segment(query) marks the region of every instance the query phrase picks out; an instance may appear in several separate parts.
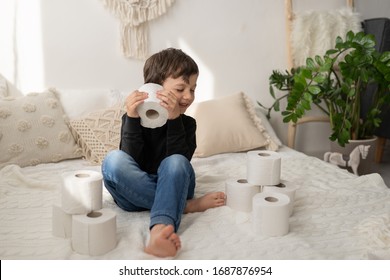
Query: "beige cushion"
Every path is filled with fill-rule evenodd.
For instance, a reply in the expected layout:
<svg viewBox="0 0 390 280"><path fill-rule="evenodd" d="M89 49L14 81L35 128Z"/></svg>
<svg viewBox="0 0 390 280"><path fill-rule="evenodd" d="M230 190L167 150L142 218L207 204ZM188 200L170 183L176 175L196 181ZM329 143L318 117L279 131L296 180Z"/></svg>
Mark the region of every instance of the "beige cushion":
<svg viewBox="0 0 390 280"><path fill-rule="evenodd" d="M247 151L258 148L263 148L271 150L277 150L278 146L277 141L271 138L269 134L265 129L261 119L256 114L252 101L243 92L225 97L193 104L188 110L187 114L195 118L197 122L197 133L196 131L197 148L194 155L196 157L205 157L222 153Z"/></svg>
<svg viewBox="0 0 390 280"><path fill-rule="evenodd" d="M0 158L0 167L10 164L16 164L22 167L41 163L56 162L67 159L81 157L81 151L71 134L64 112L54 90L51 89L41 93L34 93L21 97L7 97L0 100L0 145L1 149Z"/></svg>
<svg viewBox="0 0 390 280"><path fill-rule="evenodd" d="M72 132L78 144L82 149L84 157L89 161L96 164L101 164L106 154L110 151L119 148L121 123L121 118L125 111L123 107L119 105L117 106L92 112L81 118L72 120L70 122Z"/></svg>

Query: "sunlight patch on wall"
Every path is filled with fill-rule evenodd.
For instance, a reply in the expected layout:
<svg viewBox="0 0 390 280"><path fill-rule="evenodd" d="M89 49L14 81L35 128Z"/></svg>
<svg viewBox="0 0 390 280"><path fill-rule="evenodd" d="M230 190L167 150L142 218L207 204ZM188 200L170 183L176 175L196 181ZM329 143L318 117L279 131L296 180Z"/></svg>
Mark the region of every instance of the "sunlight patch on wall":
<svg viewBox="0 0 390 280"><path fill-rule="evenodd" d="M187 54L193 58L198 65L199 70L200 74L197 83L196 93L195 98L195 102L199 102L207 100L213 99L214 95L214 77L211 71L206 64L196 53L182 38L178 39L179 48L183 50Z"/></svg>
<svg viewBox="0 0 390 280"><path fill-rule="evenodd" d="M15 41L16 55L16 84L22 92L27 93L31 91L39 91L44 89L44 75L43 54L42 37L41 14L41 1L19 0L16 6L16 36Z"/></svg>

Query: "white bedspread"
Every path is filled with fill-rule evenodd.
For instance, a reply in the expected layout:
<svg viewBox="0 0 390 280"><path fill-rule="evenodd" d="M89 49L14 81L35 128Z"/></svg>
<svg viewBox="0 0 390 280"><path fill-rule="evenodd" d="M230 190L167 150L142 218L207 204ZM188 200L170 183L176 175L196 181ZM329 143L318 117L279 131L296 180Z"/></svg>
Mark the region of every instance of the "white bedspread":
<svg viewBox="0 0 390 280"><path fill-rule="evenodd" d="M266 237L253 233L251 229L251 214L235 211L226 206L210 209L205 212L184 215L179 232L183 246L175 258L180 259L364 259L379 258L390 259L390 189L386 187L379 174L371 174L359 177L317 159L283 148L281 152L282 156L282 179L299 183L293 214L290 218L290 232L282 237ZM92 257L75 253L72 249L70 240L52 236L52 205L60 201L61 176L62 171L84 169L99 170L100 166L93 166L82 160L74 160L51 164L22 168L11 164L0 171L0 259L91 259ZM108 207L117 212L117 233L118 243L116 248L103 256L93 257L95 259L155 259L142 251L148 236L149 212L129 213L121 210L114 204L110 195L104 190L104 207ZM197 176L196 197L211 191L224 191L226 179L246 178L246 153L220 155L201 159L197 158L192 160Z"/></svg>

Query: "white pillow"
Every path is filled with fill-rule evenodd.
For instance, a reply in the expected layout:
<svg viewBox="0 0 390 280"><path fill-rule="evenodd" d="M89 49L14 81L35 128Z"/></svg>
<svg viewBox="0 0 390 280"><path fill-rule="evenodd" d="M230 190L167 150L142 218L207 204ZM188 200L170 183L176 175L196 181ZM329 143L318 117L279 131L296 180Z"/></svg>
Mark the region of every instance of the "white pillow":
<svg viewBox="0 0 390 280"><path fill-rule="evenodd" d="M261 123L263 124L264 128L268 133L271 138L272 139L273 139L276 144L280 147L283 145L280 139L277 135L271 124L268 119L263 109L258 106L255 108L256 115L261 119Z"/></svg>
<svg viewBox="0 0 390 280"><path fill-rule="evenodd" d="M0 97L15 96L23 96L22 92L19 90L3 76L0 73Z"/></svg>
<svg viewBox="0 0 390 280"><path fill-rule="evenodd" d="M0 168L8 164L16 164L22 167L30 165L34 165L42 163L57 162L62 160L81 157L81 150L77 145L71 133L62 108L54 90L51 89L41 93L34 93L21 97L8 97L0 99L0 145L1 149L0 158Z"/></svg>
<svg viewBox="0 0 390 280"><path fill-rule="evenodd" d="M61 103L66 114L70 119L75 119L83 116L91 112L109 107L112 102L111 97L111 91L107 89L93 89L83 90L69 89L71 90L63 89L58 89L57 92L58 92Z"/></svg>
<svg viewBox="0 0 390 280"><path fill-rule="evenodd" d="M256 114L252 100L243 93L239 93L225 97L193 104L188 110L187 114L195 118L197 122L197 127L196 136L197 146L194 157L205 157L221 153L236 152L241 152L263 147L270 150L278 150L277 140L273 139L265 128L263 122Z"/></svg>
<svg viewBox="0 0 390 280"><path fill-rule="evenodd" d="M6 97L8 94L7 84L7 80L0 74L0 97Z"/></svg>

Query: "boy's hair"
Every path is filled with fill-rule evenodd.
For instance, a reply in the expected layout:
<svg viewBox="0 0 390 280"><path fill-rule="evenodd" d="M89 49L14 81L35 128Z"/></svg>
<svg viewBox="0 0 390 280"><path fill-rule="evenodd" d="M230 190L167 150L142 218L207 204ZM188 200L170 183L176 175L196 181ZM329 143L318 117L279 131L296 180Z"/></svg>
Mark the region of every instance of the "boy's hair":
<svg viewBox="0 0 390 280"><path fill-rule="evenodd" d="M195 61L189 56L179 49L172 48L168 48L157 53L148 58L145 63L143 71L144 73L144 83L154 83L162 85L165 80L169 77L175 78L183 77L184 81L188 83L190 76L200 73L198 67Z"/></svg>

